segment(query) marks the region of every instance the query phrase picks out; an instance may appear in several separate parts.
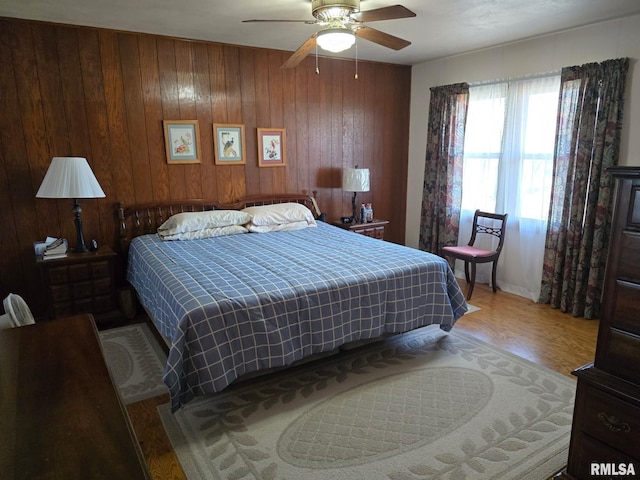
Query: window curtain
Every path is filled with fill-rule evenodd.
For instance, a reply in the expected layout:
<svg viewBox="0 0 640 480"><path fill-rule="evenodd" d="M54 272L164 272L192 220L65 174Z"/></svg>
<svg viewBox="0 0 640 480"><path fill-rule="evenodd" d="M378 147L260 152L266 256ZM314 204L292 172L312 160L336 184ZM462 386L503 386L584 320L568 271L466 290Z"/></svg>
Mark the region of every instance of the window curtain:
<svg viewBox="0 0 640 480"><path fill-rule="evenodd" d="M535 300L539 298L549 201L552 184L553 161L560 74L470 87L469 108L465 137L462 208L460 220L459 243L465 244L471 235L473 216L476 208L491 212L509 214L506 237L497 272L497 283L502 290ZM489 283L491 276L491 264L478 265L476 282ZM475 246L490 250L497 247L497 238L479 238ZM458 261L456 274L462 271L462 262Z"/></svg>
<svg viewBox="0 0 640 480"><path fill-rule="evenodd" d="M588 318L599 318L600 300L606 260L611 217L611 179L606 168L617 164L618 159L626 75L628 68L628 58L564 68L562 72L554 164L554 177L546 238L540 301L573 315Z"/></svg>
<svg viewBox="0 0 640 480"><path fill-rule="evenodd" d="M456 84L431 88L428 125L425 168L419 243L419 249L438 254L443 245L457 245L461 204L464 133L468 107L469 87L467 83Z"/></svg>

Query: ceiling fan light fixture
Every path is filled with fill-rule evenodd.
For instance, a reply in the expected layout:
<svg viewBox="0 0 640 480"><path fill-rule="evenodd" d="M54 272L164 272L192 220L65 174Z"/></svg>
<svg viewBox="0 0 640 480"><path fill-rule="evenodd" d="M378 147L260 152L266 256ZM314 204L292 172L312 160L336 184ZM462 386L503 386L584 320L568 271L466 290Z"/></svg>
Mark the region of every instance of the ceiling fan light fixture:
<svg viewBox="0 0 640 480"><path fill-rule="evenodd" d="M341 52L350 48L355 42L355 36L352 30L347 28L331 28L320 31L317 35L316 41L319 47L325 50L335 53Z"/></svg>

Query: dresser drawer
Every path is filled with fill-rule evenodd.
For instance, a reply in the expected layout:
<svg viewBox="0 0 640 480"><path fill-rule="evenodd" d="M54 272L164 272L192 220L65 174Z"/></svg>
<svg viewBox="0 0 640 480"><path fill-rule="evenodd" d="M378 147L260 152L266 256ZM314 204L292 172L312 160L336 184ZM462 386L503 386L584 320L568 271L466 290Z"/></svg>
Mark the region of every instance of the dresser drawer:
<svg viewBox="0 0 640 480"><path fill-rule="evenodd" d="M632 463L637 466L636 462L612 448L580 432L572 438L572 442L567 469L567 473L574 479L611 479L611 476L591 476L591 464L603 464L628 465Z"/></svg>
<svg viewBox="0 0 640 480"><path fill-rule="evenodd" d="M617 376L625 380L640 384L640 370L638 367L638 358L640 358L640 336L601 324L600 328L604 330L603 335L599 335L596 353L595 366L604 371Z"/></svg>
<svg viewBox="0 0 640 480"><path fill-rule="evenodd" d="M640 299L640 284L617 280L615 290L613 294L613 310L609 320L610 325L616 328L640 335L640 325L638 300Z"/></svg>
<svg viewBox="0 0 640 480"><path fill-rule="evenodd" d="M583 431L593 437L626 455L632 457L638 455L638 445L640 445L640 408L594 387L588 386L584 407L584 416Z"/></svg>
<svg viewBox="0 0 640 480"><path fill-rule="evenodd" d="M623 252L621 256L616 277L621 279L640 282L640 234L628 231L623 231L621 237L621 251Z"/></svg>

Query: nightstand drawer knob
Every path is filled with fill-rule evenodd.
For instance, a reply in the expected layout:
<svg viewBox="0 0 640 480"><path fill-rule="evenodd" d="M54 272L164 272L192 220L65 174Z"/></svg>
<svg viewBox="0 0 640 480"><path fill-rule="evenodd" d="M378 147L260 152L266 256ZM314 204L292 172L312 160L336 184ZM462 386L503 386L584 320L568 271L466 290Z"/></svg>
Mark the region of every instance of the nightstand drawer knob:
<svg viewBox="0 0 640 480"><path fill-rule="evenodd" d="M603 412L598 413L598 418L610 431L627 433L631 431L631 427L626 423L620 421L617 417L613 416L609 416Z"/></svg>

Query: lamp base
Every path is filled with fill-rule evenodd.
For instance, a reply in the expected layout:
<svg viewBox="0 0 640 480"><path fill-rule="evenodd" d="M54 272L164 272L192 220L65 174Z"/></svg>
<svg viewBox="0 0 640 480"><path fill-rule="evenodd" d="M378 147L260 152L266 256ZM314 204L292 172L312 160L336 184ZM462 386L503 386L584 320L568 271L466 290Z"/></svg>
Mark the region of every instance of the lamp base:
<svg viewBox="0 0 640 480"><path fill-rule="evenodd" d="M354 192L352 198L352 208L351 223L355 223L357 222L356 211L356 198L357 194L358 193Z"/></svg>
<svg viewBox="0 0 640 480"><path fill-rule="evenodd" d="M85 253L89 251L85 243L83 233L82 227L81 212L82 211L77 200L78 199L73 199L74 203L73 211L75 216L74 222L75 222L77 238L75 247L72 251L75 253Z"/></svg>

